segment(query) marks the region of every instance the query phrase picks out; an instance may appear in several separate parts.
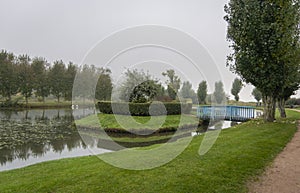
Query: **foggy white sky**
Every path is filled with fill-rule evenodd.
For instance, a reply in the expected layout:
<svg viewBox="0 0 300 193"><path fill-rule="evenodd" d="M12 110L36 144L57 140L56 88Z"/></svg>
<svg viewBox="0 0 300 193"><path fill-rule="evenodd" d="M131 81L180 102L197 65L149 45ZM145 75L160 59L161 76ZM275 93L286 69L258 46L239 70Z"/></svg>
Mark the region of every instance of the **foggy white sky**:
<svg viewBox="0 0 300 193"><path fill-rule="evenodd" d="M233 79L237 77L226 68L226 55L230 52L226 38L226 29L227 25L223 18L225 14L223 10L224 5L229 1L225 0L187 0L189 1L178 0L88 0L0 0L0 49L5 49L16 54L28 54L32 57L37 56L45 57L50 62L61 59L65 62L71 61L77 64L81 64L87 52L97 44L100 40L114 32L130 27L149 24L156 25L169 26L180 30L189 34L198 39L201 44L208 50L221 71L226 93L229 95ZM245 86L240 94L241 100L248 101L255 101L251 95L252 86Z"/></svg>

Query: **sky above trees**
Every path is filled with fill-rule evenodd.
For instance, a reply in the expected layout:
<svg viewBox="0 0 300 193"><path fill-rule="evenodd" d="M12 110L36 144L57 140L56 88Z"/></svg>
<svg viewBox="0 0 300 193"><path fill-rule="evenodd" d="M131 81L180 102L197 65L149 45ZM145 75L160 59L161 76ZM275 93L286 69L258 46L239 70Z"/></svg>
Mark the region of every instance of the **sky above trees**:
<svg viewBox="0 0 300 193"><path fill-rule="evenodd" d="M225 14L223 7L229 1L225 0L210 1L206 0L197 0L185 1L173 0L161 1L157 0L149 1L142 1L136 0L130 1L114 0L110 1L98 0L87 1L68 0L64 1L56 0L46 0L42 1L32 0L23 1L13 0L2 0L0 3L0 22L2 23L0 41L1 49L5 49L16 54L27 54L33 57L38 56L45 57L50 63L61 58L66 64L70 61L80 65L88 51L102 39L114 32L128 27L149 24L154 24L173 27L185 32L197 38L202 45L206 48L214 60L222 74L222 79L226 93L230 94L231 84L236 76L229 71L226 67L226 56L230 53L229 44L226 40L226 31L227 25L223 18ZM251 95L252 87L246 86L240 93L241 100L250 101L256 101ZM202 78L198 82L193 82L193 88L196 89ZM300 93L298 90L298 98Z"/></svg>

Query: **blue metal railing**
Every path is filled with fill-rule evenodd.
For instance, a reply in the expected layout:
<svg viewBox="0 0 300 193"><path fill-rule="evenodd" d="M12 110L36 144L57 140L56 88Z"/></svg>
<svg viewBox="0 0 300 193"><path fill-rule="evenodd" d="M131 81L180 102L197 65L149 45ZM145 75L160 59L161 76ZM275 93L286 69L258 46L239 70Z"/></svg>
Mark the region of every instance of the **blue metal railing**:
<svg viewBox="0 0 300 193"><path fill-rule="evenodd" d="M223 120L242 121L246 121L255 117L255 109L254 107L244 106L199 106L197 109L197 116L201 119L206 119Z"/></svg>

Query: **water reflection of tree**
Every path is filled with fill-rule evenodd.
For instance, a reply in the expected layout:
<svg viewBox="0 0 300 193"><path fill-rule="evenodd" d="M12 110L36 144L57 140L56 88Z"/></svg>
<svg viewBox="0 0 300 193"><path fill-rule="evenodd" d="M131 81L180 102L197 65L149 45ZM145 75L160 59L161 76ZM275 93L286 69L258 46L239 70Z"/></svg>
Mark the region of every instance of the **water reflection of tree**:
<svg viewBox="0 0 300 193"><path fill-rule="evenodd" d="M58 115L52 119L45 118L44 113L40 116L34 118L35 122L28 121L28 113L25 113L25 119L21 119L20 121L8 121L0 120L0 160L1 166L7 162L11 162L16 159L27 160L30 156L37 157L43 156L46 152L52 149L56 152L62 152L66 147L70 152L73 148L82 147L82 141L74 126L72 124L73 118L69 115L62 116Z"/></svg>
<svg viewBox="0 0 300 193"><path fill-rule="evenodd" d="M0 112L2 113L0 114L4 114L0 117L2 118L2 116L4 120L10 120L12 117L12 115L17 115L18 114L17 111L13 110L5 110Z"/></svg>

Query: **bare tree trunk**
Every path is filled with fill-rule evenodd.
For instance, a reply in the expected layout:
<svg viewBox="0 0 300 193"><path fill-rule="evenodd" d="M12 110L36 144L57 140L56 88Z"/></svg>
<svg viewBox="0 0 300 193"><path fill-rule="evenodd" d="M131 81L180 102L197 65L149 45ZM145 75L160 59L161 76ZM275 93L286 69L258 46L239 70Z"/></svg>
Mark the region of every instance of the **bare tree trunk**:
<svg viewBox="0 0 300 193"><path fill-rule="evenodd" d="M279 99L278 100L278 107L280 114L281 118L286 118L285 105L285 100L281 98Z"/></svg>
<svg viewBox="0 0 300 193"><path fill-rule="evenodd" d="M269 122L273 122L275 119L276 100L275 97L271 96L265 96L263 97L264 99L264 119Z"/></svg>

